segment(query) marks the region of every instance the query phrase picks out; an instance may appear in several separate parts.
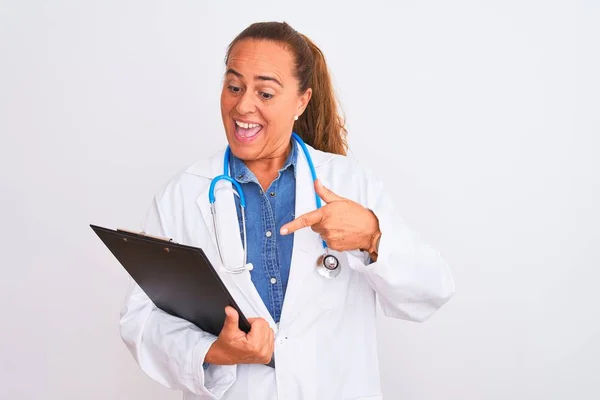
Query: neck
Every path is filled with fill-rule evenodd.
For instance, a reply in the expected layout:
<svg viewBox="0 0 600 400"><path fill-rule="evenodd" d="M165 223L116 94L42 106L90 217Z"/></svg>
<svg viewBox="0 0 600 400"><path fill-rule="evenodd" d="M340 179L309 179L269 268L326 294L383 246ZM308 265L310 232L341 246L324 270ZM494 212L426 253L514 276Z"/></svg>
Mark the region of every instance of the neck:
<svg viewBox="0 0 600 400"><path fill-rule="evenodd" d="M284 165L291 151L291 144L283 148L283 151L279 151L268 157L255 160L251 160L245 161L246 166L248 167L257 178L263 190L266 191L273 181L278 177L279 171Z"/></svg>

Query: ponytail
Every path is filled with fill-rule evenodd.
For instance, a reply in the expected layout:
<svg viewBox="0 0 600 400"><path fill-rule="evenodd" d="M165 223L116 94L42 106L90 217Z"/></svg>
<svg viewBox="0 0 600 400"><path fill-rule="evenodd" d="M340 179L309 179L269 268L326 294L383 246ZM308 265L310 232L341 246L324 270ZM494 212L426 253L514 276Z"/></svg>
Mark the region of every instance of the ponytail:
<svg viewBox="0 0 600 400"><path fill-rule="evenodd" d="M299 82L299 92L304 93L308 88L312 88L312 95L305 111L294 124L294 131L309 145L318 150L335 154L346 155L347 149L345 122L338 112L338 105L324 55L318 47L306 36L297 32L288 23L268 22L252 24L238 35L229 45L226 60L234 44L243 39L255 39L270 40L282 43L295 55L295 75Z"/></svg>
<svg viewBox="0 0 600 400"><path fill-rule="evenodd" d="M312 54L313 62L312 72L309 85L312 89L312 96L305 111L294 124L294 130L308 143L315 148L324 151L337 154L346 155L347 145L346 139L347 131L344 126L345 120L338 114L338 106L329 72L323 53L308 37L302 35L309 47Z"/></svg>

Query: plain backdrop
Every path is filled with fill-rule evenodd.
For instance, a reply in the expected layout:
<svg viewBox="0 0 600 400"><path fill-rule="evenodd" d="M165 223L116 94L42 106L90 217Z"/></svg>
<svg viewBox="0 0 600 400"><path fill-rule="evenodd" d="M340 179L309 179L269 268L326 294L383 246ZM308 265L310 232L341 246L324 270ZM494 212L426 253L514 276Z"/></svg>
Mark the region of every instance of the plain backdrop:
<svg viewBox="0 0 600 400"><path fill-rule="evenodd" d="M347 122L351 155L383 177L408 225L442 253L450 264L458 287L455 297L427 322L420 324L381 317L377 323L384 399L600 399L600 233L600 54L600 7L598 1L373 1L271 1L12 1L0 0L0 266L0 399L178 399L182 395L159 386L141 372L119 338L118 321L128 276L87 225L137 229L155 192L178 171L226 145L218 109L226 46L240 30L255 21L284 20L313 39L326 55Z"/></svg>

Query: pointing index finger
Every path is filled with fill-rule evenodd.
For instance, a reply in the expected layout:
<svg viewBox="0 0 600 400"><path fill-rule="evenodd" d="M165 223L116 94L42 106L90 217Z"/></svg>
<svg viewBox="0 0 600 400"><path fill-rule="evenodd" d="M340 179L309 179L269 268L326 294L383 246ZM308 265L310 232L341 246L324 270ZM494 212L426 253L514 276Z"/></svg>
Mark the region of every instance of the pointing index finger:
<svg viewBox="0 0 600 400"><path fill-rule="evenodd" d="M305 214L304 214L283 226L280 231L281 234L284 235L292 233L300 229L312 226L321 222L323 217L322 209L318 209Z"/></svg>

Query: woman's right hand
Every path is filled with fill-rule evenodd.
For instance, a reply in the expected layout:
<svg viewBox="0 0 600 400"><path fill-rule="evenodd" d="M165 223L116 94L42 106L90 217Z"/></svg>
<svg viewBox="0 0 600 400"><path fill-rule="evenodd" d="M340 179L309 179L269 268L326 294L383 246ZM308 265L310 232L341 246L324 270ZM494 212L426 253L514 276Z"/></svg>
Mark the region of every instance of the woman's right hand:
<svg viewBox="0 0 600 400"><path fill-rule="evenodd" d="M261 318L249 318L248 321L251 326L250 332L247 334L239 329L239 316L237 312L233 307L227 306L225 309L226 317L223 328L217 339L211 346L206 354L204 362L217 365L256 364L266 364L270 362L274 351L274 332L266 321Z"/></svg>

